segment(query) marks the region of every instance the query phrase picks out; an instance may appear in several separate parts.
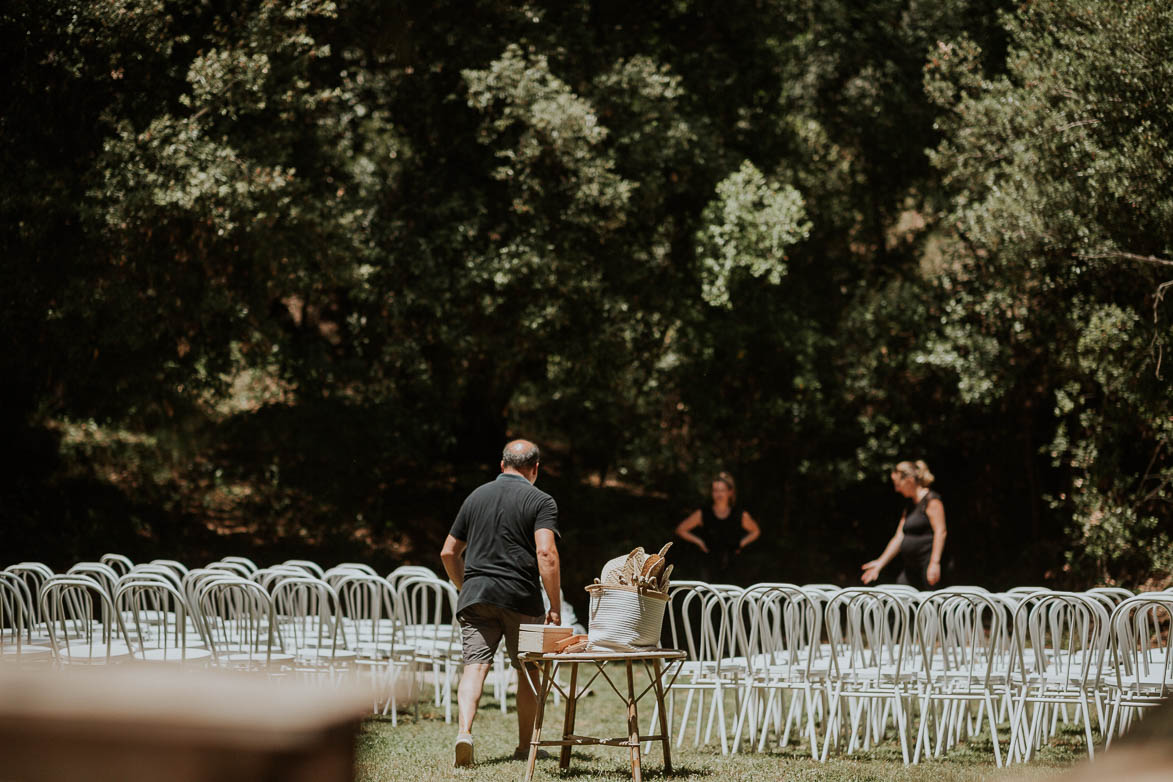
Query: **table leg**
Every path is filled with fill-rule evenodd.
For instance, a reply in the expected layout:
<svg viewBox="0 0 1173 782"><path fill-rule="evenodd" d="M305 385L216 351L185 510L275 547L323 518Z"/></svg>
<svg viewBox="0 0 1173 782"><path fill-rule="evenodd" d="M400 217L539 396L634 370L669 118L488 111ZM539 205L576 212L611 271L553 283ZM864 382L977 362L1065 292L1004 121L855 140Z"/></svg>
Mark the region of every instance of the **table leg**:
<svg viewBox="0 0 1173 782"><path fill-rule="evenodd" d="M634 691L633 664L632 660L626 660L626 669L628 689L628 724L633 782L642 782L641 753L638 717L636 696Z"/></svg>
<svg viewBox="0 0 1173 782"><path fill-rule="evenodd" d="M536 695L537 701L533 730L524 782L531 782L534 774L541 733L545 704L553 679L550 661L541 661L539 668L539 684ZM520 675L527 675L524 664Z"/></svg>
<svg viewBox="0 0 1173 782"><path fill-rule="evenodd" d="M653 659L655 682L655 692L658 708L660 733L662 737L664 774L672 774L672 769L669 730L670 730L664 698L663 683L662 679L664 671L662 661L658 658Z"/></svg>
<svg viewBox="0 0 1173 782"><path fill-rule="evenodd" d="M568 696L566 700L563 734L563 741L574 732L576 715L577 685L577 676L579 665L578 661L571 661L570 666L570 678ZM569 766L571 754L571 745L565 745L561 748L560 761L560 769L566 770Z"/></svg>

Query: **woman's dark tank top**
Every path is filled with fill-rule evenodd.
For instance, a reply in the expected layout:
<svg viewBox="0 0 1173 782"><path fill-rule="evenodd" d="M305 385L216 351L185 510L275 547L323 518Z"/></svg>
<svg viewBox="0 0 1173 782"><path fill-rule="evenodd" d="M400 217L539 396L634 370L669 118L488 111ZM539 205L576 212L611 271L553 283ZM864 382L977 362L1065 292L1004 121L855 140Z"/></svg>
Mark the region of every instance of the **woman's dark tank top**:
<svg viewBox="0 0 1173 782"><path fill-rule="evenodd" d="M931 550L933 534L931 523L927 514L927 507L930 501L934 499L940 500L940 495L930 490L918 501L909 499L906 505L903 530L904 538L901 544L901 553L906 556L926 556Z"/></svg>
<svg viewBox="0 0 1173 782"><path fill-rule="evenodd" d="M739 506L733 506L727 516L723 518L717 517L713 511L711 505L701 507L702 523L701 535L705 541L711 553L716 554L736 550L744 533L741 523L743 511Z"/></svg>

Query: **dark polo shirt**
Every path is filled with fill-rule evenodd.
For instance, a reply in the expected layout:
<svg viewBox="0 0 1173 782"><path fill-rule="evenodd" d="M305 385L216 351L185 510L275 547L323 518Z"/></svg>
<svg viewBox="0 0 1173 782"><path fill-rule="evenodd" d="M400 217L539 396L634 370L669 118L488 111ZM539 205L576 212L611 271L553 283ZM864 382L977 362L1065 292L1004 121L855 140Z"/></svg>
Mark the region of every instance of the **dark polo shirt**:
<svg viewBox="0 0 1173 782"><path fill-rule="evenodd" d="M558 537L557 506L552 497L535 487L521 475L502 472L495 480L479 487L466 498L449 533L454 538L466 542L464 582L459 594L458 611L477 603L487 603L507 608L531 616L544 615L534 533L538 529L551 529Z"/></svg>

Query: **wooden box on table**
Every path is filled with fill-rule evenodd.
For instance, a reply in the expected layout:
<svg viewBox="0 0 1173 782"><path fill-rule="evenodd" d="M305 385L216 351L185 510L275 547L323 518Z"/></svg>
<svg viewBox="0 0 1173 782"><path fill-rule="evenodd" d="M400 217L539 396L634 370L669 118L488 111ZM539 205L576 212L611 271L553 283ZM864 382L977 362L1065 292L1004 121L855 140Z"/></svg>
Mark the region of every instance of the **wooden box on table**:
<svg viewBox="0 0 1173 782"><path fill-rule="evenodd" d="M519 635L519 652L551 652L556 651L556 646L558 642L570 637L573 632L572 628L552 625L528 624L521 624Z"/></svg>

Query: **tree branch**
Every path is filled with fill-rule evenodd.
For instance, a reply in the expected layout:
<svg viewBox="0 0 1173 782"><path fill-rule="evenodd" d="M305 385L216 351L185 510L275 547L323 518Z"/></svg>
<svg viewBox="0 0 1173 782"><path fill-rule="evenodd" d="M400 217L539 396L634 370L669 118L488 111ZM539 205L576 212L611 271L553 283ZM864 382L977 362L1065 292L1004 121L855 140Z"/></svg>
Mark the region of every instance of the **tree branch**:
<svg viewBox="0 0 1173 782"><path fill-rule="evenodd" d="M1077 254L1077 257L1087 260L1102 259L1120 259L1166 266L1173 266L1173 260L1166 259L1153 256L1145 256L1137 254L1120 251L1088 254Z"/></svg>
<svg viewBox="0 0 1173 782"><path fill-rule="evenodd" d="M1161 365L1163 357L1163 344L1160 339L1159 321L1160 305L1164 299L1165 293L1173 284L1173 280L1169 280L1159 285L1154 295L1154 329L1153 338L1150 344L1150 351L1156 352L1156 367L1155 372L1157 379L1163 379L1161 375Z"/></svg>
<svg viewBox="0 0 1173 782"><path fill-rule="evenodd" d="M1057 128L1057 132L1062 133L1075 128L1088 125L1098 124L1100 120L1096 119L1086 119L1082 120L1071 122Z"/></svg>

